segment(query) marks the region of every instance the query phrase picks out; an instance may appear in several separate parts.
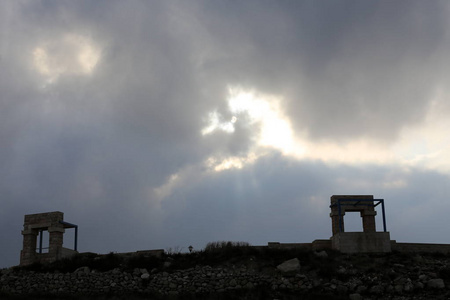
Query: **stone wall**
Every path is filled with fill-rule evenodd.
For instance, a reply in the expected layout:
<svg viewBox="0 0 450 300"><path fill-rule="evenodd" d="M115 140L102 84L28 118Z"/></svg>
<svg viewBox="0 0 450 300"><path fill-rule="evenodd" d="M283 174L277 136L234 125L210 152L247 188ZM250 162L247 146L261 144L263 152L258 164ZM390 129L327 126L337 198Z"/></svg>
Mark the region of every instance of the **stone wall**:
<svg viewBox="0 0 450 300"><path fill-rule="evenodd" d="M416 256L407 257L404 261L391 256L364 259L373 263L372 270L367 269L364 263L357 267L354 263L359 261L365 256L357 256L352 262L343 256L336 271L331 274L322 273L330 262L326 251L314 253L318 260L323 260L322 270L302 266L298 259L292 259L270 269L252 268L242 264L212 267L206 265L188 269L167 271L159 270L136 269L128 271L116 269L105 272L98 272L87 267L82 267L71 273L40 273L22 270L8 269L0 270L0 298L5 299L8 295L25 297L37 295L75 296L124 295L160 296L195 295L213 295L208 299L213 299L216 295L231 292L258 293L262 290L271 299L278 298L285 293L300 295L339 295L355 299L407 299L410 295L417 299L436 299L435 295L450 296L448 289L449 283L438 276L450 268L450 259Z"/></svg>
<svg viewBox="0 0 450 300"><path fill-rule="evenodd" d="M332 249L339 249L340 252L345 253L384 253L391 252L390 236L389 232L341 232L336 234L331 238L332 244Z"/></svg>
<svg viewBox="0 0 450 300"><path fill-rule="evenodd" d="M399 243L392 239L391 243L391 247L393 251L406 252L426 252L433 253L431 252L446 253L450 253L450 244L439 244L417 243Z"/></svg>

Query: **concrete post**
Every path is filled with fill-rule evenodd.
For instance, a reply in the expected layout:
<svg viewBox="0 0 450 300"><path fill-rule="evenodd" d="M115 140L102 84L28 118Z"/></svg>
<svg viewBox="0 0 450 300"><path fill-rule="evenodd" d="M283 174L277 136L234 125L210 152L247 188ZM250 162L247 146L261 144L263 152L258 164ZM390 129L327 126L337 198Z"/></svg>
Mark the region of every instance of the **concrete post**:
<svg viewBox="0 0 450 300"><path fill-rule="evenodd" d="M375 221L376 211L372 211L366 210L361 212L361 216L363 220L363 232L376 232L376 226Z"/></svg>
<svg viewBox="0 0 450 300"><path fill-rule="evenodd" d="M23 248L20 255L20 265L27 265L32 263L36 261L36 257L37 255L36 250L37 240L38 230L34 230L28 229L29 230L24 230L22 231L23 239Z"/></svg>
<svg viewBox="0 0 450 300"><path fill-rule="evenodd" d="M49 256L55 259L59 259L61 258L63 243L63 235L65 231L62 225L61 223L61 226L55 226L48 228L49 236Z"/></svg>

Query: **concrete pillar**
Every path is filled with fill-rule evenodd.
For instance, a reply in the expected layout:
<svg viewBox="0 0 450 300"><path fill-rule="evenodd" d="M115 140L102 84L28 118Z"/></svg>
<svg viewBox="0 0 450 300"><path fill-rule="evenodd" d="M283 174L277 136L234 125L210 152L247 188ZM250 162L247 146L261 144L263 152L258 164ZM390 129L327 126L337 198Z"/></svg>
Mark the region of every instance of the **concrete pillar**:
<svg viewBox="0 0 450 300"><path fill-rule="evenodd" d="M61 258L63 242L63 235L65 231L62 225L60 226L56 226L50 227L48 228L49 236L49 256L56 260L57 259Z"/></svg>
<svg viewBox="0 0 450 300"><path fill-rule="evenodd" d="M23 248L20 255L20 265L27 265L32 263L36 261L37 253L36 254L37 242L38 230L27 229L29 230L24 230L22 231L23 239Z"/></svg>
<svg viewBox="0 0 450 300"><path fill-rule="evenodd" d="M376 211L370 210L363 210L365 211L361 211L361 216L363 220L363 232L376 232L376 225L375 221Z"/></svg>
<svg viewBox="0 0 450 300"><path fill-rule="evenodd" d="M332 234L334 235L340 232L339 219L339 215L337 209L336 211L332 210L332 211L330 214L330 216L332 220ZM345 231L344 222L344 217L345 213L341 213L341 225L342 231Z"/></svg>

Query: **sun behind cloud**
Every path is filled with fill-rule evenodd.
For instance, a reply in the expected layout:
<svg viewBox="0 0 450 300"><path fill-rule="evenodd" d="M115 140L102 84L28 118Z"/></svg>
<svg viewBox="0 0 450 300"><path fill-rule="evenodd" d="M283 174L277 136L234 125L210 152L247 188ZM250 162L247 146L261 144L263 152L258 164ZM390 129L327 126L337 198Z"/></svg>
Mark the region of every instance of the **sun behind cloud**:
<svg viewBox="0 0 450 300"><path fill-rule="evenodd" d="M44 42L34 48L32 55L34 67L46 80L47 84L52 83L61 76L66 74L87 75L91 74L99 62L101 55L100 48L89 38L81 35L73 34L68 34L58 39Z"/></svg>
<svg viewBox="0 0 450 300"><path fill-rule="evenodd" d="M253 127L253 139L254 143L251 147L249 155L241 157L232 156L220 159L213 157L208 158L209 162L216 162L216 165L212 166L214 170L220 171L232 168L242 168L245 164L252 163L265 152L268 148L277 150L286 155L301 156L304 150L296 140L289 120L284 113L281 107L281 99L271 95L266 95L252 90L248 90L240 87L229 87L226 100L228 105L228 111L223 114L232 114L231 120L226 120L220 112L216 111L211 112L206 119L207 125L200 131L204 137L218 131L222 131L232 135L236 130L235 125L239 122L245 122Z"/></svg>

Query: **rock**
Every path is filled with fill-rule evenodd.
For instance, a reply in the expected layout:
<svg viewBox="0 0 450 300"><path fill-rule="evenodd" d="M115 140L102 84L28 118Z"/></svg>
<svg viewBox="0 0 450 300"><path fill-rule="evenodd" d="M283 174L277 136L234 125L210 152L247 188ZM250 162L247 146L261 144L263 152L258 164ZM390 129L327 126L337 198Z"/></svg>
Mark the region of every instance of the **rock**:
<svg viewBox="0 0 450 300"><path fill-rule="evenodd" d="M288 260L277 266L277 269L282 272L285 273L295 272L300 270L300 263L298 259L297 258L293 258L295 259Z"/></svg>
<svg viewBox="0 0 450 300"><path fill-rule="evenodd" d="M396 284L394 287L395 292L400 293L403 291L403 285L401 284Z"/></svg>
<svg viewBox="0 0 450 300"><path fill-rule="evenodd" d="M348 292L348 288L344 285L338 285L336 289L337 293L340 294L346 294Z"/></svg>
<svg viewBox="0 0 450 300"><path fill-rule="evenodd" d="M395 279L394 282L397 285L404 285L407 281L408 283L408 278L403 277L399 277Z"/></svg>
<svg viewBox="0 0 450 300"><path fill-rule="evenodd" d="M406 292L410 292L413 291L414 287L413 283L410 281L408 281L408 282L404 284L404 288L402 289Z"/></svg>
<svg viewBox="0 0 450 300"><path fill-rule="evenodd" d="M150 274L149 273L145 273L141 275L141 279L146 280L148 280L150 278Z"/></svg>
<svg viewBox="0 0 450 300"><path fill-rule="evenodd" d="M424 288L424 284L421 282L417 282L414 284L414 288L417 289L423 289Z"/></svg>
<svg viewBox="0 0 450 300"><path fill-rule="evenodd" d="M424 263L424 258L422 256L418 255L417 255L413 257L413 261L417 263Z"/></svg>
<svg viewBox="0 0 450 300"><path fill-rule="evenodd" d="M350 300L362 300L362 296L360 294L356 293L352 294L350 294L349 297Z"/></svg>
<svg viewBox="0 0 450 300"><path fill-rule="evenodd" d="M139 272L142 274L148 274L149 273L147 269L145 268L141 268L143 269L139 269Z"/></svg>
<svg viewBox="0 0 450 300"><path fill-rule="evenodd" d="M356 289L356 293L360 294L361 293L365 293L363 292L367 291L367 287L364 285L359 285Z"/></svg>
<svg viewBox="0 0 450 300"><path fill-rule="evenodd" d="M427 280L428 278L428 276L424 274L420 274L422 275L419 275L419 280L422 281L422 282Z"/></svg>
<svg viewBox="0 0 450 300"><path fill-rule="evenodd" d="M371 287L369 291L372 294L378 294L378 295L383 293L384 291L384 287L381 285L375 285Z"/></svg>
<svg viewBox="0 0 450 300"><path fill-rule="evenodd" d="M87 274L90 273L90 268L86 266L78 268L72 273L83 273Z"/></svg>
<svg viewBox="0 0 450 300"><path fill-rule="evenodd" d="M322 251L316 252L314 252L314 254L316 257L323 258L327 258L328 256L327 252L323 250Z"/></svg>
<svg viewBox="0 0 450 300"><path fill-rule="evenodd" d="M443 280L443 279L438 278L436 279L432 279L427 282L427 286L428 288L437 289L441 289L445 288L445 284Z"/></svg>

